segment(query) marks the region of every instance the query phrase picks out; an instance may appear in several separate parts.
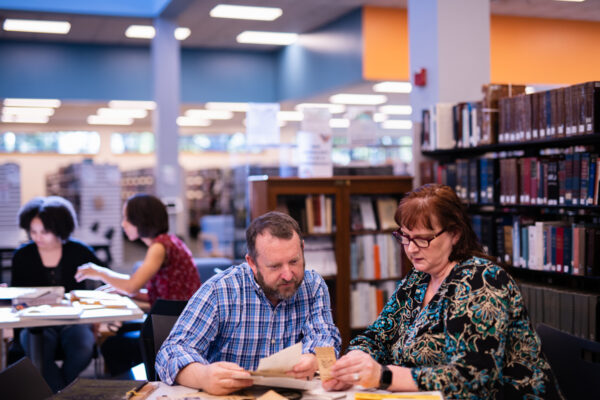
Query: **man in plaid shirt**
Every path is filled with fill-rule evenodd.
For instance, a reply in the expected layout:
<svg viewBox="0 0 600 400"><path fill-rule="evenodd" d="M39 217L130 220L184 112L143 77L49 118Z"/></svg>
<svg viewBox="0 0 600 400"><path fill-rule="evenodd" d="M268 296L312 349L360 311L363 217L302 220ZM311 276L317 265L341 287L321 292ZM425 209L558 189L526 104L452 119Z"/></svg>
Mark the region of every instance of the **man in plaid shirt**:
<svg viewBox="0 0 600 400"><path fill-rule="evenodd" d="M296 378L312 378L317 369L314 347L333 346L339 354L341 340L338 330L333 323L328 290L324 280L313 270L306 271L300 229L294 218L279 212L270 212L255 219L246 232L247 248L246 263L232 267L208 280L191 299L157 355L156 368L161 380L169 384L177 383L200 389L212 394L226 394L252 385L249 372L257 367L259 360L301 341L303 349L301 359L288 374Z"/></svg>

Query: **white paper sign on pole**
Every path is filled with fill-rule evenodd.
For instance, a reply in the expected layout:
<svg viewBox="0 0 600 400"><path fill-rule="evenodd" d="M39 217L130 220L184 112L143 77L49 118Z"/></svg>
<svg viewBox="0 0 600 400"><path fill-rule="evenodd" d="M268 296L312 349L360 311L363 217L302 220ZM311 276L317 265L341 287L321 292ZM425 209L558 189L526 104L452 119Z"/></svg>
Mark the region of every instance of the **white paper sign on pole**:
<svg viewBox="0 0 600 400"><path fill-rule="evenodd" d="M372 119L376 108L367 106L356 106L354 107L348 107L346 115L350 122L347 132L348 136L348 141L351 145L355 146L376 144L377 140L377 123Z"/></svg>
<svg viewBox="0 0 600 400"><path fill-rule="evenodd" d="M246 144L249 146L262 146L280 144L280 130L277 117L280 107L278 103L249 103L246 118Z"/></svg>
<svg viewBox="0 0 600 400"><path fill-rule="evenodd" d="M306 178L313 177L331 177L333 174L333 165L331 153L332 151L332 133L318 133L306 131L297 131L297 137L298 159L299 160L298 171L298 176Z"/></svg>

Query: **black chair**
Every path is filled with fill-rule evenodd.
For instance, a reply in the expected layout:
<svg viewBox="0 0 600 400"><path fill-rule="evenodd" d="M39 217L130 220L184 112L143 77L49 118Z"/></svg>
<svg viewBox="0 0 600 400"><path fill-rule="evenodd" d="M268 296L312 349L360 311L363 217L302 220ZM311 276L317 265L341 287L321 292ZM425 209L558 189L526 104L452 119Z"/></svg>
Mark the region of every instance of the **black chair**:
<svg viewBox="0 0 600 400"><path fill-rule="evenodd" d="M141 330L140 341L142 356L146 371L147 380L158 380L154 366L157 352L162 344L169 334L173 326L187 304L187 300L170 300L158 299L154 304L149 312Z"/></svg>
<svg viewBox="0 0 600 400"><path fill-rule="evenodd" d="M577 337L540 323L536 326L536 330L542 342L542 351L546 356L563 394L567 399L592 398L600 393L600 342L596 342Z"/></svg>
<svg viewBox="0 0 600 400"><path fill-rule="evenodd" d="M17 400L38 400L46 399L54 394L38 370L29 358L24 357L0 372L0 379L1 397L6 399Z"/></svg>
<svg viewBox="0 0 600 400"><path fill-rule="evenodd" d="M209 257L207 258L194 258L194 262L200 276L201 283L204 283L214 275L221 272L226 269L233 265L233 261L231 259L220 257Z"/></svg>

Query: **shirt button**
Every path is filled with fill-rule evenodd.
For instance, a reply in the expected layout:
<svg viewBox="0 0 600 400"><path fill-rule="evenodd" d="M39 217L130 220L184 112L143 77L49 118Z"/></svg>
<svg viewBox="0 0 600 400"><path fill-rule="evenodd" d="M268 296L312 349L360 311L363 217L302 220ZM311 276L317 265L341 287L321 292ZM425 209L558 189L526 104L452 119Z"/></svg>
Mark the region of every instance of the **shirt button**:
<svg viewBox="0 0 600 400"><path fill-rule="evenodd" d="M275 339L272 339L271 342L271 344L274 344L275 343Z"/></svg>

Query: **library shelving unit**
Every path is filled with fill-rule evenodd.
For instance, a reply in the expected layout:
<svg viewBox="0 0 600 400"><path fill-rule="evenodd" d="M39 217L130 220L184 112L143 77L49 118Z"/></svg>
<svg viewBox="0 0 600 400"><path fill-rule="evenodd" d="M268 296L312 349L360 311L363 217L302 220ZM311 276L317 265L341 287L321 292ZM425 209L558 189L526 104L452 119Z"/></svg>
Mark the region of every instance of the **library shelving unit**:
<svg viewBox="0 0 600 400"><path fill-rule="evenodd" d="M90 230L97 232L110 242L110 253L114 266L121 266L123 261L123 238L121 234L121 218L122 208L120 184L121 180L121 173L117 165L103 164L95 164L91 162L86 161L60 168L58 172L46 175L46 195L54 195L63 197L69 200L73 205L77 214L79 225L79 230L83 232Z"/></svg>
<svg viewBox="0 0 600 400"><path fill-rule="evenodd" d="M562 330L588 339L599 340L600 328L600 308L597 303L600 292L600 210L598 199L598 155L600 151L600 133L579 133L561 136L557 135L533 140L518 140L469 148L463 148L423 151L423 155L429 157L427 169L435 176L429 176L429 180L449 185L455 189L465 202L473 219L473 225L488 253L496 258L519 282L530 315L534 323L543 322ZM494 165L485 173L481 160ZM461 171L461 164L469 166Z"/></svg>
<svg viewBox="0 0 600 400"><path fill-rule="evenodd" d="M326 229L321 233L307 234L303 237L329 237L333 243L337 268L336 275L324 277L330 290L334 318L342 338L343 348L347 347L351 336L351 285L361 282L375 282L375 279L351 279L351 242L355 236L366 234L391 233L391 230L370 230L352 231L352 202L355 198L368 196L374 199L385 196L400 199L402 195L412 189L412 178L396 176L338 176L327 178L290 178L259 176L249 176L249 193L250 213L252 220L270 210L281 210L284 204L285 210L297 219L304 231L308 231L308 225L303 216L307 212L304 208L305 200L308 196L323 197L330 200L331 206L325 208L323 215L330 215L331 221L328 225L332 229ZM398 263L403 263L399 258ZM401 274L406 274L404 269Z"/></svg>

